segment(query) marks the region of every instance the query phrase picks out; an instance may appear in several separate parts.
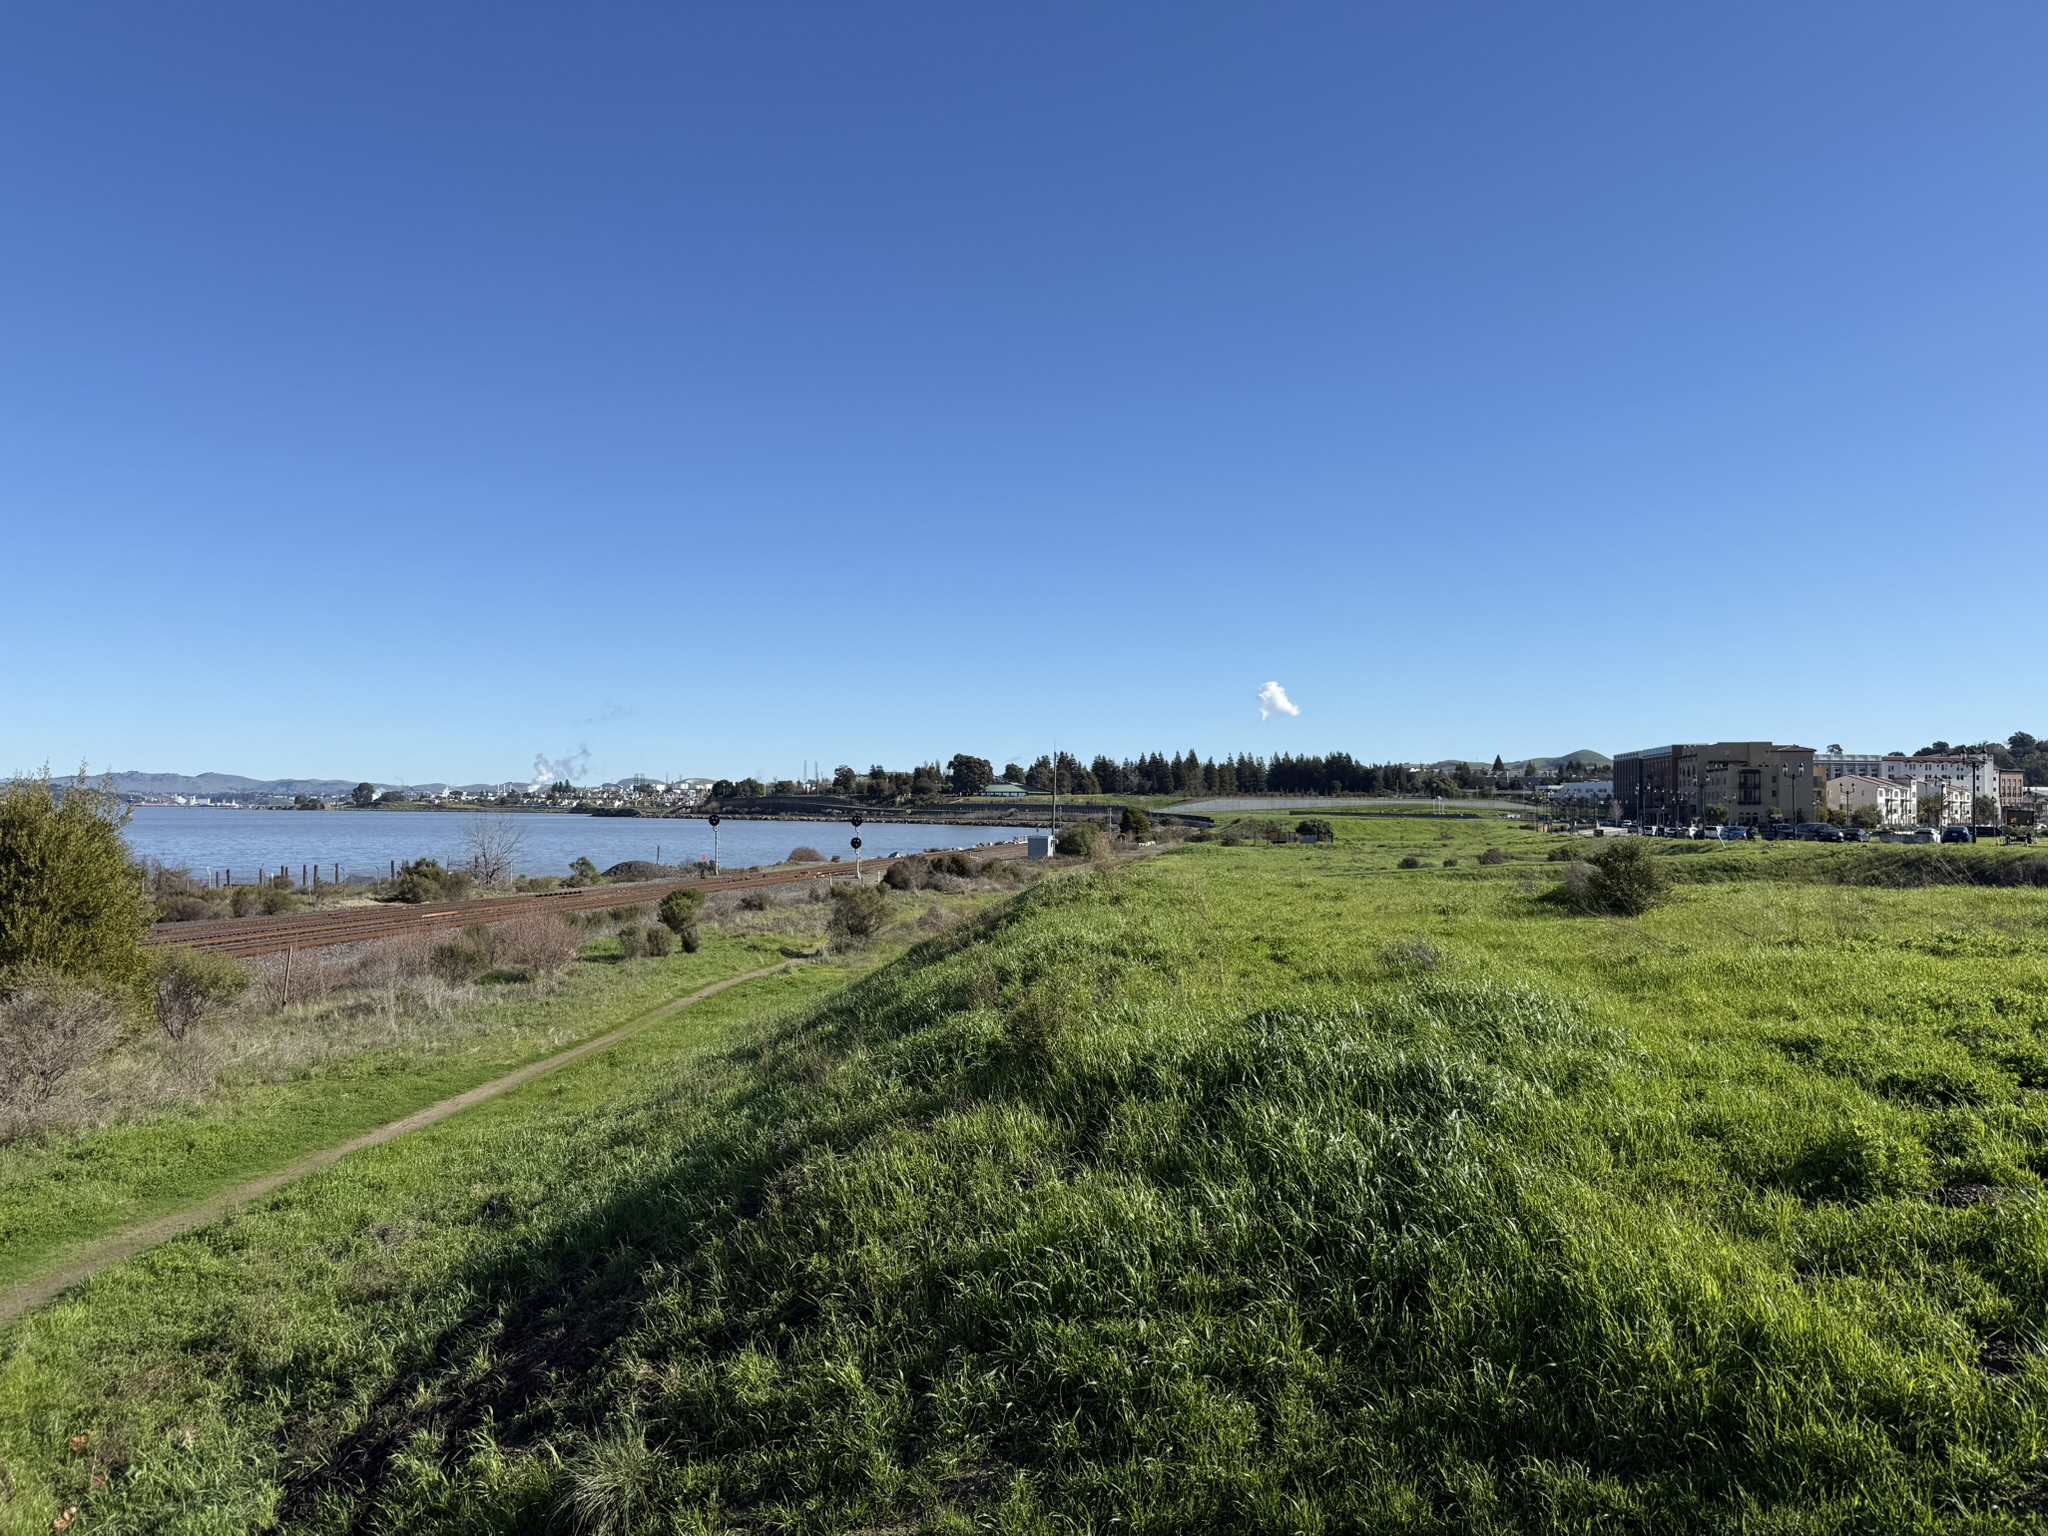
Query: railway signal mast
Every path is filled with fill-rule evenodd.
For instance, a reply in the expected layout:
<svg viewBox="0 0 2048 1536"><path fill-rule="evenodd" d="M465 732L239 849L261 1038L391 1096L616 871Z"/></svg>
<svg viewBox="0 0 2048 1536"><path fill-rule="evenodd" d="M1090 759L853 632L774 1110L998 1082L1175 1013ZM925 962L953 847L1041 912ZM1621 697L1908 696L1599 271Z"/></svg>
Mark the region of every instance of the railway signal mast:
<svg viewBox="0 0 2048 1536"><path fill-rule="evenodd" d="M862 839L856 834L851 840L851 847L854 852L856 868L856 884L862 883L860 850L862 846ZM848 819L857 831L864 824L864 817L857 812Z"/></svg>

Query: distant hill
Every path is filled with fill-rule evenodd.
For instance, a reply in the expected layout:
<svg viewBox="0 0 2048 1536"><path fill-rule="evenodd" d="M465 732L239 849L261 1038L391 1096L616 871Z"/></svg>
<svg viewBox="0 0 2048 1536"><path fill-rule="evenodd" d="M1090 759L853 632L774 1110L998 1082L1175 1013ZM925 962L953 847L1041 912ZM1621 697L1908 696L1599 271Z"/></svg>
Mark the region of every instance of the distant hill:
<svg viewBox="0 0 2048 1536"><path fill-rule="evenodd" d="M1607 769L1612 767L1612 759L1606 754L1588 749L1548 757L1536 757L1520 760L1503 760L1503 771L1519 775L1544 775L1557 772L1568 762L1576 761L1583 769ZM1489 772L1493 766L1491 760L1467 760L1462 765L1481 772ZM1452 771L1461 766L1460 760L1445 760L1429 765L1436 770Z"/></svg>
<svg viewBox="0 0 2048 1536"><path fill-rule="evenodd" d="M307 779L295 778L259 780L239 775L209 772L194 775L129 771L109 774L118 792L133 796L255 799L260 797L304 795L330 799L347 797L360 780ZM401 789L424 795L447 793L451 787L439 782L406 786L373 780L376 790ZM502 786L481 784L455 787L472 793L495 792Z"/></svg>
<svg viewBox="0 0 2048 1536"><path fill-rule="evenodd" d="M308 779L281 779L262 781L239 775L211 772L194 775L129 771L110 774L118 791L138 795L180 795L212 798L269 795L347 796L359 781ZM378 785L379 791L391 786Z"/></svg>

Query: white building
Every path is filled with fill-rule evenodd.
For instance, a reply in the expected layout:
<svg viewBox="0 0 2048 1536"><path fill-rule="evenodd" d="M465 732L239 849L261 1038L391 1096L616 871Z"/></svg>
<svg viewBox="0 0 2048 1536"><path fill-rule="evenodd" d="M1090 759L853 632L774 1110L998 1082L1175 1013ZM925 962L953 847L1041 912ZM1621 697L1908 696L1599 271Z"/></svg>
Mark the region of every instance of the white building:
<svg viewBox="0 0 2048 1536"><path fill-rule="evenodd" d="M1829 809L1850 815L1865 809L1874 809L1880 817L1880 825L1886 829L1902 829L1917 826L1919 810L1919 786L1909 781L1862 774L1834 776L1825 783L1825 803Z"/></svg>
<svg viewBox="0 0 2048 1536"><path fill-rule="evenodd" d="M2000 794L1999 770L1990 752L1964 752L1914 757L1902 754L1815 753L1814 772L1825 781L1857 776L1890 779L1915 784L1919 795L1941 794L1944 798L1943 823L1970 823L1976 798L1987 797L1996 803Z"/></svg>

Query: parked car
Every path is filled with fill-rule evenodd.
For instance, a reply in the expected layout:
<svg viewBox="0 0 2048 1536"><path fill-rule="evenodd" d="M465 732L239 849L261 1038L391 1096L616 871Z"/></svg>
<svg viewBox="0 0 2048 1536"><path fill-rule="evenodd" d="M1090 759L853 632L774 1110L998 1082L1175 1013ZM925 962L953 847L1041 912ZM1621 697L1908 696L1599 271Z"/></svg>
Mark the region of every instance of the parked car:
<svg viewBox="0 0 2048 1536"><path fill-rule="evenodd" d="M1941 843L1946 844L1966 844L1974 842L1975 838L1971 828L1963 825L1950 825L1941 831Z"/></svg>
<svg viewBox="0 0 2048 1536"><path fill-rule="evenodd" d="M1869 841L1869 833L1865 828L1853 826L1837 829L1841 835L1841 840L1854 843L1861 843Z"/></svg>
<svg viewBox="0 0 2048 1536"><path fill-rule="evenodd" d="M1718 836L1723 840L1747 840L1750 834L1751 829L1745 826L1723 826L1718 829Z"/></svg>

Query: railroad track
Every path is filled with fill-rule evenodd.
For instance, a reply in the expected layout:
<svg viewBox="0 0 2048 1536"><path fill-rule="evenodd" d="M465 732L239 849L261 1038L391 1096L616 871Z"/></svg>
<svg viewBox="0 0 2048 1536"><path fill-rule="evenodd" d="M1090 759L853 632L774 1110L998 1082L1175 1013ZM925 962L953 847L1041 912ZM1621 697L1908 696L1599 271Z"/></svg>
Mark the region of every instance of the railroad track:
<svg viewBox="0 0 2048 1536"><path fill-rule="evenodd" d="M174 945L250 957L500 922L535 913L562 913L595 910L653 902L675 889L695 889L708 894L739 889L855 878L854 865L840 863L679 879L625 883L508 897L349 909L334 912L158 924L144 938L145 945ZM979 857L1016 858L1025 854L1023 843L991 845L976 851ZM862 861L882 871L897 860L887 858Z"/></svg>

